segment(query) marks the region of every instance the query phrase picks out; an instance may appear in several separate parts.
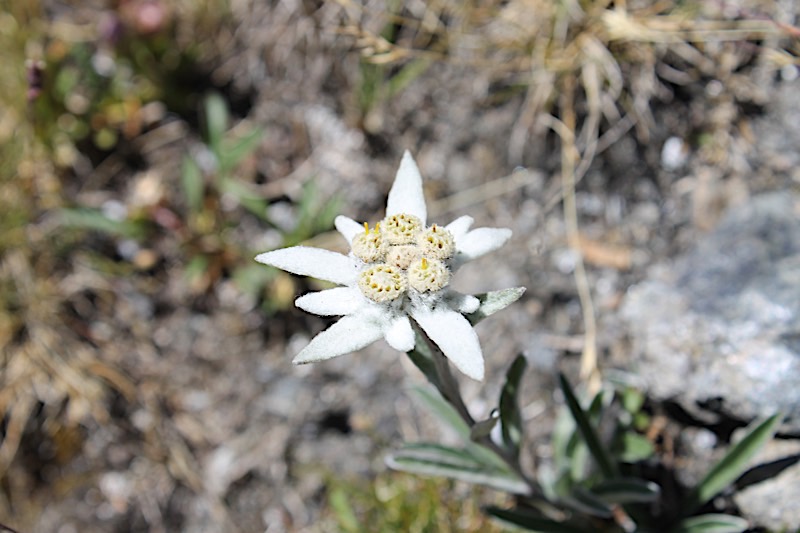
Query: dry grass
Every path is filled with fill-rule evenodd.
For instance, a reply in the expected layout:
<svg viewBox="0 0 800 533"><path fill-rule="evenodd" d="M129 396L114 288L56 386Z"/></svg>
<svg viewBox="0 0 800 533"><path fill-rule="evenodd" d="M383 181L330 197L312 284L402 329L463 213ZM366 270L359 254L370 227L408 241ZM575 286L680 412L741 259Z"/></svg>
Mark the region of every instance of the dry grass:
<svg viewBox="0 0 800 533"><path fill-rule="evenodd" d="M60 309L65 297L53 272L55 258L38 230L26 224L43 208L51 207L55 196L53 167L31 143L32 131L26 120L26 99L24 47L32 29L23 26L35 18L36 6L14 5L0 17L0 45L8 53L1 72L0 145L2 149L2 173L0 177L0 210L3 214L0 230L0 366L0 417L4 422L4 437L0 446L0 476L4 476L12 464L26 429L35 417L46 422L50 438L68 434L75 435L80 423L90 416L107 419L104 404L105 385L93 368L102 367L89 348L74 335L60 317ZM56 452L64 459L74 453L75 441ZM8 502L2 501L0 508L9 508Z"/></svg>

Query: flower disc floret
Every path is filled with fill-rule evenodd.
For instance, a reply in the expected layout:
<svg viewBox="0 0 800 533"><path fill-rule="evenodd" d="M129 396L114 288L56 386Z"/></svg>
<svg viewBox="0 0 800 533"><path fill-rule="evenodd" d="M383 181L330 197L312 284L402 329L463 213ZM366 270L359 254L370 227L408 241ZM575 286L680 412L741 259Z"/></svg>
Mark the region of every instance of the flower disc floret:
<svg viewBox="0 0 800 533"><path fill-rule="evenodd" d="M420 234L417 240L418 246L426 257L444 260L451 258L455 252L455 242L452 234L446 229L433 223L433 225Z"/></svg>
<svg viewBox="0 0 800 533"><path fill-rule="evenodd" d="M441 261L436 259L429 259L422 257L411 264L407 272L409 286L414 289L420 292L430 292L437 291L447 286L450 280L450 272L446 265Z"/></svg>
<svg viewBox="0 0 800 533"><path fill-rule="evenodd" d="M420 252L418 247L414 245L395 245L387 248L385 263L397 267L403 270L408 269L412 262L420 257Z"/></svg>
<svg viewBox="0 0 800 533"><path fill-rule="evenodd" d="M383 260L387 247L379 228L379 223L373 230L369 230L368 226L365 222L365 232L357 234L353 239L351 244L351 248L354 255L366 263L375 263Z"/></svg>
<svg viewBox="0 0 800 533"><path fill-rule="evenodd" d="M395 300L401 296L407 289L407 282L405 277L400 269L390 265L384 264L377 264L364 269L360 274L358 280L358 285L362 293L371 300L379 303L383 303Z"/></svg>
<svg viewBox="0 0 800 533"><path fill-rule="evenodd" d="M423 228L420 218L413 215L402 213L393 215L386 217L381 224L381 231L386 242L391 245L413 244Z"/></svg>

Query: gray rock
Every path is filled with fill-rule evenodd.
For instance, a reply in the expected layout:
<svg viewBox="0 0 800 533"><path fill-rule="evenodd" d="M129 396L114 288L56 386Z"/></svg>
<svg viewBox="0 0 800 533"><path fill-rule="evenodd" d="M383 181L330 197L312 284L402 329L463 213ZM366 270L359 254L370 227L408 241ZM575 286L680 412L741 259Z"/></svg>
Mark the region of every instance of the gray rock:
<svg viewBox="0 0 800 533"><path fill-rule="evenodd" d="M800 164L800 153L797 149L800 138L800 108L797 104L797 95L800 88L800 80L795 80L778 84L772 92L767 115L764 119L755 121L754 128L759 149L760 159L764 162L771 161L776 167L797 168Z"/></svg>
<svg viewBox="0 0 800 533"><path fill-rule="evenodd" d="M800 197L785 192L766 194L752 199L747 205L733 209L713 232L698 241L692 250L669 265L660 265L651 272L648 280L630 289L623 304L622 315L633 342L632 370L640 375L650 395L660 400L673 400L699 419L713 422L721 415L747 420L781 411L789 415L781 431L800 434L800 259Z"/></svg>
<svg viewBox="0 0 800 533"><path fill-rule="evenodd" d="M766 528L770 531L795 531L800 525L800 498L795 497L800 493L800 440L792 439L790 440L773 440L766 444L750 462L750 467L765 466L776 468L765 480L746 486L734 494L734 500L743 515L753 523Z"/></svg>

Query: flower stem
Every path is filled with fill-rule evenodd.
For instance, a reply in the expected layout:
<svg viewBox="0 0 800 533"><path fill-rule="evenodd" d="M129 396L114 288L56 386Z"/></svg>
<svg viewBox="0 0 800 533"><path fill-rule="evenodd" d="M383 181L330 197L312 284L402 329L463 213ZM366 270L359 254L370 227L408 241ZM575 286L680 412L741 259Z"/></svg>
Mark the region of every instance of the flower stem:
<svg viewBox="0 0 800 533"><path fill-rule="evenodd" d="M412 321L415 327L428 346L438 379L438 383L434 383L444 399L453 406L464 422L471 428L477 423L469 412L461 396L458 382L451 372L448 361L441 350L425 333L416 323ZM475 441L477 443L487 448L504 461L510 469L520 477L528 485L530 498L538 500L546 501L538 484L526 475L519 462L518 458L514 457L492 440L488 435Z"/></svg>
<svg viewBox="0 0 800 533"><path fill-rule="evenodd" d="M438 379L437 387L444 398L455 408L459 415L471 428L476 422L469 412L461 396L458 383L451 371L447 359L439 348L416 323L414 323L420 335L425 341L430 351Z"/></svg>

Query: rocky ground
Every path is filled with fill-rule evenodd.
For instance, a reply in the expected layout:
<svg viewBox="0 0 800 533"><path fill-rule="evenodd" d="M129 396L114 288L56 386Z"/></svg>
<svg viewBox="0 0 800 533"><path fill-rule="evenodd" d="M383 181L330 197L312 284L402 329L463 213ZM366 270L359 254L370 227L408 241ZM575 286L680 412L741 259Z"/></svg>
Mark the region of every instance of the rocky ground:
<svg viewBox="0 0 800 533"><path fill-rule="evenodd" d="M600 371L621 370L649 393L655 413L670 415L675 404L692 416L666 417L673 436L689 425L672 463L691 481L693 460L703 463L720 450L737 426L779 408L794 415L782 433L796 437L799 400L791 378L797 371L800 311L797 307L800 207L797 33L691 43L610 42L606 49L618 66L616 73L576 66L574 80L584 80L573 104L564 103L565 71L543 69L524 51L536 41L520 29L528 18L551 13L542 2L508 2L481 26L459 10L436 12L412 1L393 19L376 4L231 2L223 18L194 13L195 31L207 37L198 53L205 88L216 87L231 108L233 132L264 129L254 154L242 161L242 178L270 202L269 222L250 216L222 193L212 206L229 224L195 240L186 237L185 205L180 163L186 153L203 154L202 118L166 101L143 130L100 157L86 149L65 169L53 173L58 204L148 214L157 229L139 240L95 232L62 238L59 223L45 208L25 229L28 242L57 247L58 254L43 264L21 248L4 250L3 271L30 303L42 297L41 279L60 300L55 310L25 311L27 336L9 337L3 353L3 407L26 414L17 433L10 413L3 424L1 521L22 531L331 531L326 489L332 478L371 478L385 471L384 453L406 440L443 438L433 420L409 399L408 388L425 380L407 360L382 343L323 364L295 368L289 361L329 320L307 315L289 305L295 296L315 287L314 282L272 276L255 293L244 290L233 274L256 253L280 246L302 220L303 187L313 183L318 199L340 198L339 211L357 220L378 221L403 150L414 153L425 180L432 220L446 223L462 214L474 217L478 226L510 227L515 235L504 248L460 270L455 288L472 293L513 286L528 288L522 300L477 327L488 363L485 383L462 382L473 414L485 417L494 406L503 373L518 352L526 353L531 367L524 381L529 462L546 463L551 453L548 437L559 402L554 375L561 369L576 377L586 326L577 287L583 282L591 289ZM597 145L588 125L576 143L587 164L575 189L580 253L570 246L570 227L563 210L560 142L551 114L566 122L573 110L581 128L593 115L590 76L604 77ZM798 22L794 3L722 2L700 10L698 20ZM47 1L42 21L95 28L113 8L100 4L93 10ZM798 526L798 510L749 510L748 502L773 498L757 495L736 502L763 527ZM187 276L188 253L210 256L203 277ZM312 245L341 250L344 243L332 232L313 237ZM393 22L395 48L382 49L377 35ZM562 90L536 100L545 83ZM799 453L789 438L779 458ZM582 54L597 53L587 36ZM575 275L582 255L587 278ZM796 472L783 493L798 487ZM40 182L33 194L48 197ZM169 14L180 20L184 5ZM405 49L431 52L403 56ZM186 96L199 108L200 95Z"/></svg>

